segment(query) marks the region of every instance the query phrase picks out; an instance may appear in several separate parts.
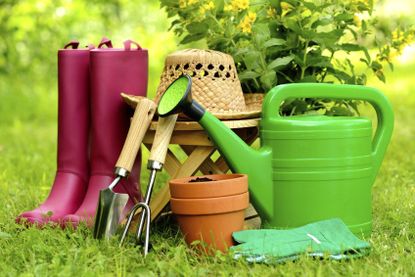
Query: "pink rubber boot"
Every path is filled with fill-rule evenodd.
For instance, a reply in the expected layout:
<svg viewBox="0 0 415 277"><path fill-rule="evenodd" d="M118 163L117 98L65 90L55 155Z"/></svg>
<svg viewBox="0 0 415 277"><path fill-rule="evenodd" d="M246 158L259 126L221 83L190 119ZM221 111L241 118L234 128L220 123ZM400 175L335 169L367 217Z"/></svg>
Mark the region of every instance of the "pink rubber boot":
<svg viewBox="0 0 415 277"><path fill-rule="evenodd" d="M114 167L120 153L127 134L132 114L120 96L121 92L143 96L146 96L148 72L148 52L129 40L124 43L125 49L112 48L111 42L103 40L98 48L91 51L91 92L92 130L91 175L89 180L87 193L82 204L75 213L64 218L64 226L71 226L76 227L80 222L84 222L89 226L93 226L100 190L106 188L114 179ZM130 197L126 207L125 212L130 210L135 202L141 200L139 188L139 182L141 162L140 152L129 177L116 187L115 191L121 193L128 193ZM131 50L132 42L137 48ZM110 48L100 48L105 44Z"/></svg>
<svg viewBox="0 0 415 277"><path fill-rule="evenodd" d="M58 223L65 215L73 213L80 207L85 195L89 176L88 163L88 149L90 113L89 72L90 48L78 49L79 42L72 41L62 49L58 51L58 140L57 163L57 170L52 188L49 195L44 203L34 210L24 212L16 218L16 222L34 224L41 226L47 223ZM73 49L67 49L70 45Z"/></svg>

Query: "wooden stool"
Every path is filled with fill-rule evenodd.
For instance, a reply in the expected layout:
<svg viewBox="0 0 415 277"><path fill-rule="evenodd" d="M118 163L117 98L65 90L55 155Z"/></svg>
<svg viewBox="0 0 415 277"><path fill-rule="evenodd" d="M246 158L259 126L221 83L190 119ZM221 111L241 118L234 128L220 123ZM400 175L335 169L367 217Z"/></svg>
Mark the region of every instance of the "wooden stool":
<svg viewBox="0 0 415 277"><path fill-rule="evenodd" d="M230 169L221 155L215 162L211 159L212 154L216 152L216 148L202 127L196 121L177 121L169 144L175 144L182 149L187 156L184 162L180 162L177 154L170 150L168 150L164 167L171 179L185 177L194 175L199 171L203 174L224 174ZM258 136L258 128L259 118L254 119L232 120L221 121L232 130L249 145L253 143ZM150 206L152 213L152 220L158 216L169 203L170 195L167 182L152 198L150 202ZM260 226L260 219L251 204L246 211L245 228L256 228ZM157 121L153 121L143 140L143 142L147 149L151 149L151 145L153 141L155 132L157 128Z"/></svg>

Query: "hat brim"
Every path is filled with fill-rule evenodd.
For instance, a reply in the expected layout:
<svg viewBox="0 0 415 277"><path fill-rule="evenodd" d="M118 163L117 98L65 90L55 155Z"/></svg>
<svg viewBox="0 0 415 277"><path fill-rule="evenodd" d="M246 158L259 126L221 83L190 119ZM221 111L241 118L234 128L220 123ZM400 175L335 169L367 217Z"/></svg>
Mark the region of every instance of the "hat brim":
<svg viewBox="0 0 415 277"><path fill-rule="evenodd" d="M245 101L246 107L245 111L234 112L228 111L230 112L220 112L210 111L213 115L219 119L224 120L243 119L256 118L260 117L262 108L263 94L259 93L255 93L253 94L244 94ZM143 97L121 93L121 96L126 103L133 108L135 108L139 100L143 98ZM179 120L189 120L189 117L183 114L179 114Z"/></svg>

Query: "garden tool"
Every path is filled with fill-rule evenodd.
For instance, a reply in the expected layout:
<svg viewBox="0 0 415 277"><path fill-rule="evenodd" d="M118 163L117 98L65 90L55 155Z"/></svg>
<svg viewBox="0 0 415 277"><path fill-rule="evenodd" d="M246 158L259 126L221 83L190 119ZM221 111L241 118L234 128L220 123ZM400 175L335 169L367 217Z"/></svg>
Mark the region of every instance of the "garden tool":
<svg viewBox="0 0 415 277"><path fill-rule="evenodd" d="M120 242L120 247L125 240L133 218L136 212L140 208L142 208L141 216L136 236L137 242L139 242L145 225L146 225L144 244L144 256L148 255L149 245L150 228L151 218L151 211L149 205L152 192L156 177L157 171L161 171L163 166L168 149L169 142L177 119L177 114L163 118L159 118L157 128L152 146L150 155L147 166L150 171L150 176L144 202L141 202L135 205L131 211Z"/></svg>
<svg viewBox="0 0 415 277"><path fill-rule="evenodd" d="M17 217L16 222L34 223L40 225L50 222L58 223L65 215L73 213L80 207L85 195L89 176L88 163L90 108L89 74L90 54L91 45L89 48L78 48L80 42L72 41L63 48L58 51L58 105L57 168L55 178L49 195L44 203L34 210L24 212Z"/></svg>
<svg viewBox="0 0 415 277"><path fill-rule="evenodd" d="M314 83L284 84L273 88L265 97L262 108L262 119L260 123L261 149L254 150L215 117L199 105L191 96L191 78L183 75L173 83L178 89L165 93L160 100L157 110L160 116L183 112L188 116L199 122L216 145L233 172L248 174L251 201L261 217L264 226L275 228L290 228L321 220L337 217L342 219L353 232L360 235L369 235L371 231L371 188L379 169L392 134L394 117L390 103L384 95L376 89L363 86ZM367 101L375 108L378 124L372 140L372 121L365 117L307 115L283 117L279 112L281 104L288 98L317 98Z"/></svg>
<svg viewBox="0 0 415 277"><path fill-rule="evenodd" d="M326 257L336 260L355 258L369 254L370 248L370 244L357 238L347 227L342 220L335 218L309 224L298 228L286 230L267 229L257 230L245 230L232 233L234 240L240 244L231 248L236 259L243 258L250 262L254 262L275 263L295 260L304 254L313 257Z"/></svg>
<svg viewBox="0 0 415 277"><path fill-rule="evenodd" d="M115 168L115 173L116 177L109 187L100 191L97 210L94 227L93 236L97 239L104 237L108 238L114 234L122 217L122 213L129 198L128 194L116 193L113 190L122 178L127 178L132 168L142 141L154 115L156 109L156 105L153 101L146 98L142 98L138 102L133 116L128 134Z"/></svg>
<svg viewBox="0 0 415 277"><path fill-rule="evenodd" d="M64 225L71 225L75 227L82 221L89 226L93 226L100 190L107 188L113 181L113 169L120 154L130 125L130 119L132 115L129 109L126 109L119 92L126 92L134 95L145 96L147 90L148 68L148 52L137 44L128 40L124 42L124 48L111 48L111 41L103 40L98 48L90 51L91 108L91 133L90 176L87 191L83 201L79 208L73 214L67 215L64 219ZM137 202L141 200L139 189L139 177L141 165L141 153L140 151L128 177L123 178L114 190L118 193L128 193L130 197L125 208L127 212Z"/></svg>

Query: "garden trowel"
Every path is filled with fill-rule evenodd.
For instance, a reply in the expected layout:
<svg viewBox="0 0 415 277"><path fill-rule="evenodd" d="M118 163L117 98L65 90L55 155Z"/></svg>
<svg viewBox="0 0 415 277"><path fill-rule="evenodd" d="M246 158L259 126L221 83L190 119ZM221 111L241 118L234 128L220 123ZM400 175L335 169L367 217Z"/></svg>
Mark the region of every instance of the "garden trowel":
<svg viewBox="0 0 415 277"><path fill-rule="evenodd" d="M128 177L137 155L140 145L153 117L157 106L153 101L143 97L139 99L130 126L127 137L118 160L115 167L115 173L116 177L112 183L105 189L100 191L93 233L93 237L99 239L103 237L109 238L111 236L116 232L119 223L121 219L122 213L127 203L129 198L128 194L115 193L113 190L122 179Z"/></svg>

